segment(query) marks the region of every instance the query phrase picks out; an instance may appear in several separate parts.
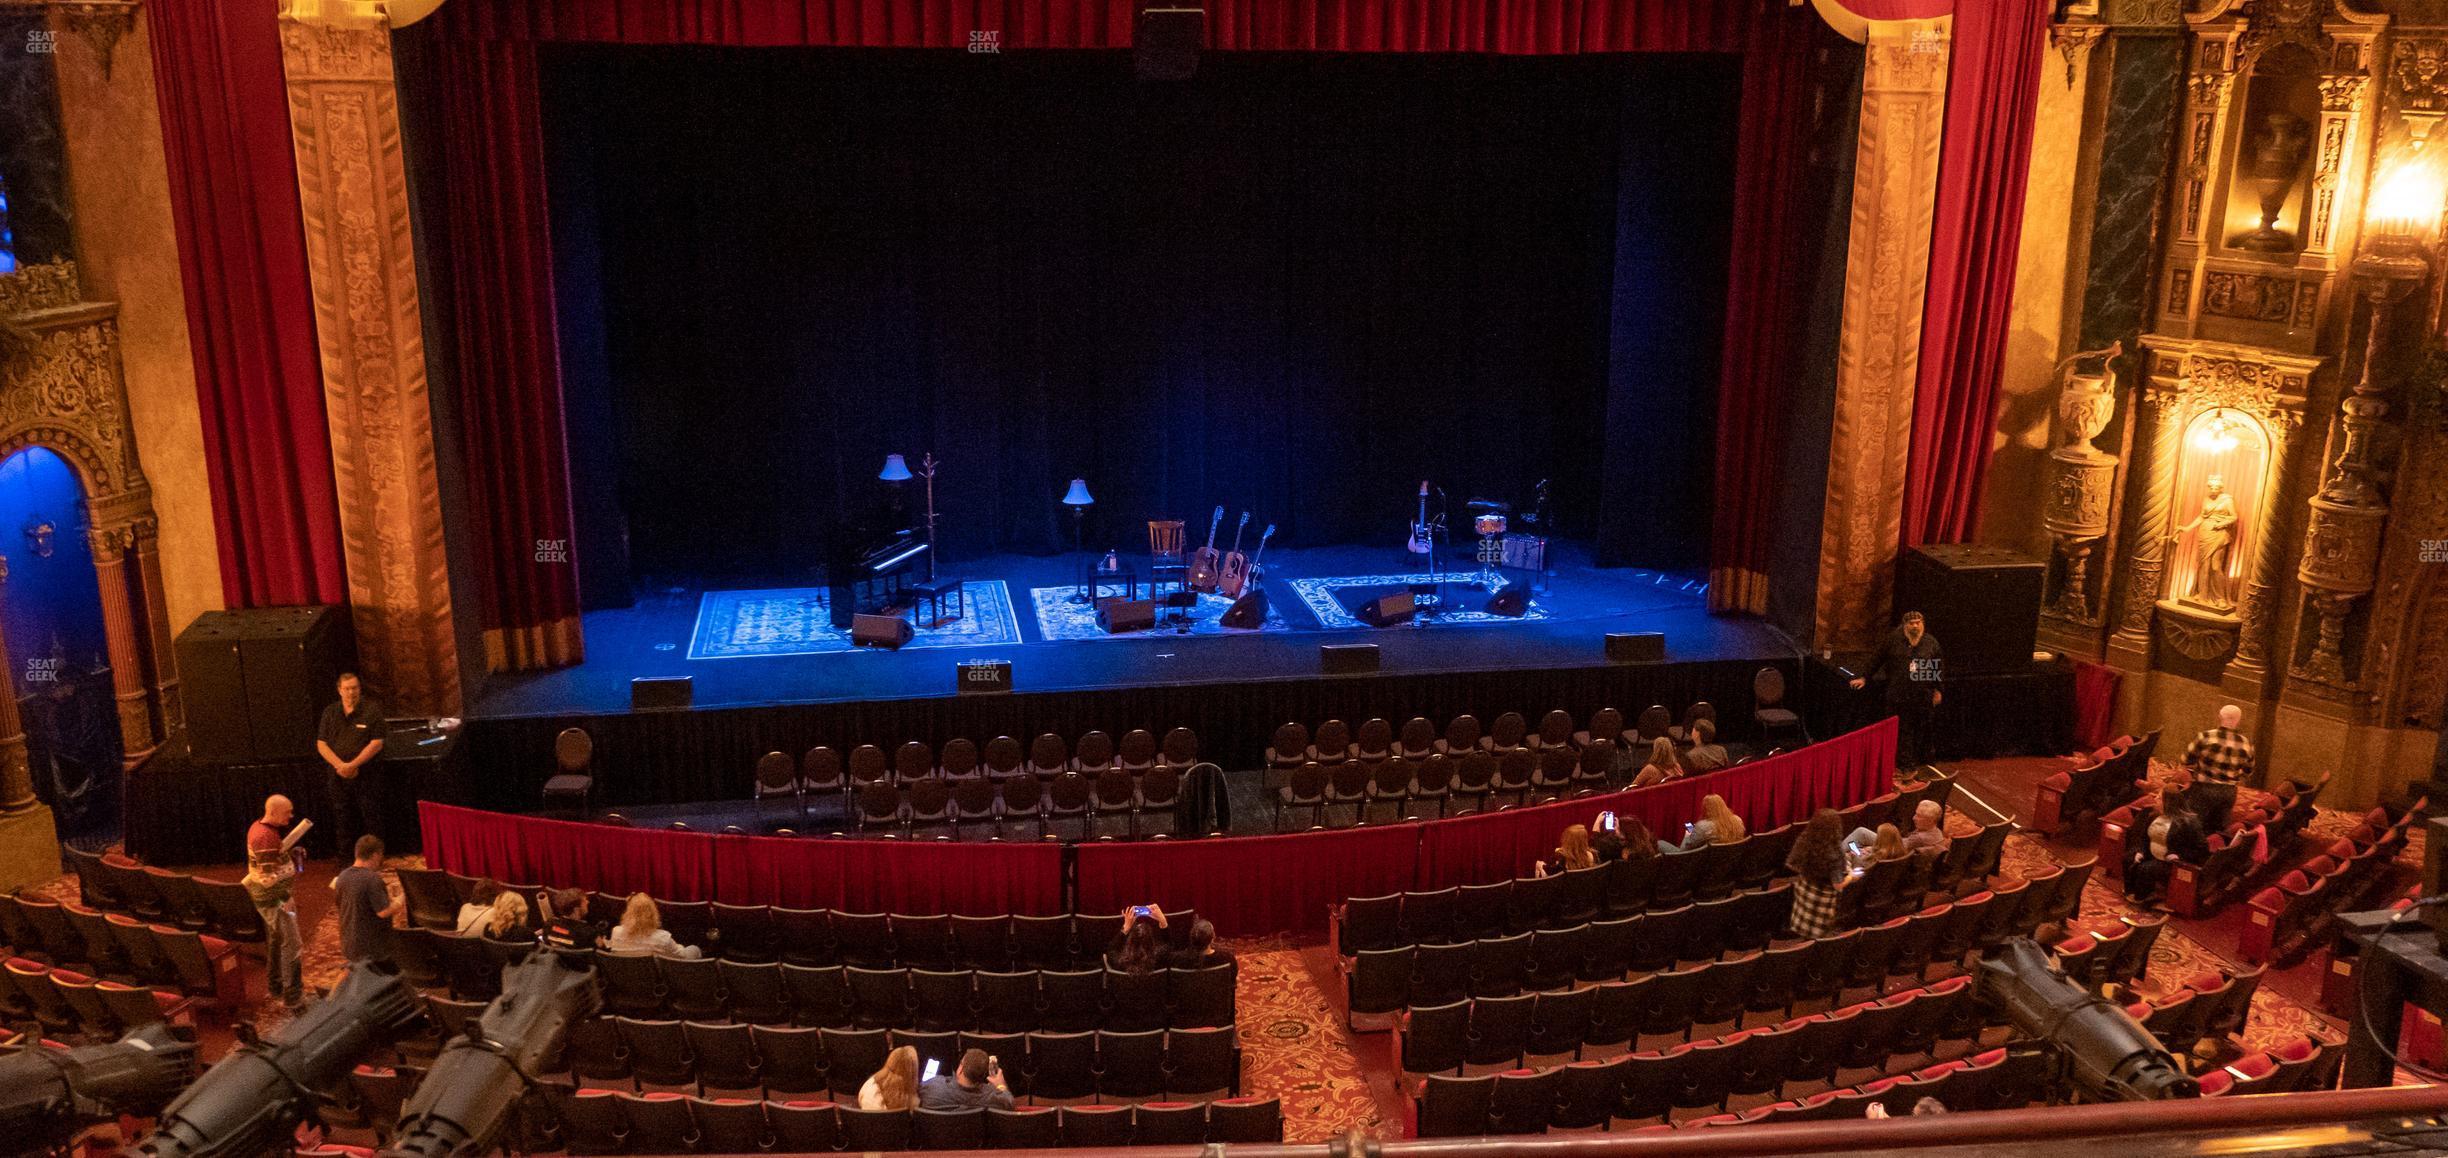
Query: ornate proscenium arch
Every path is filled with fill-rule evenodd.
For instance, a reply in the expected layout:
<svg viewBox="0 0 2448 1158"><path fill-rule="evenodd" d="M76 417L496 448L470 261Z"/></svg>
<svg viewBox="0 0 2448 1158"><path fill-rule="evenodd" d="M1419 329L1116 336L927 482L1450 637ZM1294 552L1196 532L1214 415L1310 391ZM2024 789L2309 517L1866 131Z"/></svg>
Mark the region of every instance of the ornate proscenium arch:
<svg viewBox="0 0 2448 1158"><path fill-rule="evenodd" d="M147 481L138 460L121 369L116 303L83 301L74 264L62 261L0 275L0 321L9 339L0 345L0 461L27 447L49 448L70 464L83 490L124 750L131 763L150 753L182 720L158 549L158 529ZM33 801L6 640L0 634L0 811L21 809ZM0 553L0 581L5 579L6 556Z"/></svg>

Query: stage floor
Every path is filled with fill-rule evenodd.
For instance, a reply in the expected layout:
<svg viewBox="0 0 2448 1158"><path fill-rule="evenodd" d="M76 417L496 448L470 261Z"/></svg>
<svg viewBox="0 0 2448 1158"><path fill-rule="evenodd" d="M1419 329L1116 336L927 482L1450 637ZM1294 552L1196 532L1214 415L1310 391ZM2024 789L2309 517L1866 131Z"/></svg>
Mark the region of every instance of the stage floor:
<svg viewBox="0 0 2448 1158"><path fill-rule="evenodd" d="M587 661L571 669L491 679L470 710L472 718L499 718L626 712L632 677L690 675L696 708L907 699L953 695L957 660L1010 659L1016 692L1038 692L1316 677L1319 643L1366 641L1379 644L1387 674L1604 666L1602 635L1610 631L1663 631L1670 662L1793 659L1796 650L1783 634L1760 620L1710 616L1697 579L1638 569L1598 569L1576 543L1555 545L1555 568L1530 617L1514 620L1476 615L1487 593L1457 583L1445 589L1448 604L1474 612L1441 622L1377 629L1350 626L1346 608L1371 587L1343 581L1401 574L1400 549L1337 547L1268 551L1264 582L1274 613L1268 629L1243 632L1215 627L1220 601L1209 600L1193 633L1048 638L1048 630L1077 632L1077 613L1055 605L1074 578L1076 557L1001 556L947 561L938 573L971 580L973 615L1008 617L980 628L981 643L950 639L937 646L754 654L722 645L738 616L787 609L804 589L737 590L682 586L642 595L636 606L584 615ZM983 599L976 592L990 583L1001 589Z"/></svg>

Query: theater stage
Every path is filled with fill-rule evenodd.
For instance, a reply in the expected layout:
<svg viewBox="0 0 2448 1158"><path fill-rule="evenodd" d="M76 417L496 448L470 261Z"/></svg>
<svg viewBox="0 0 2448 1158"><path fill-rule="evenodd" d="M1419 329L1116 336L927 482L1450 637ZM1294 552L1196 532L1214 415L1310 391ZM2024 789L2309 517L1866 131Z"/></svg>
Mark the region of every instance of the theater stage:
<svg viewBox="0 0 2448 1158"><path fill-rule="evenodd" d="M1207 756L1234 768L1254 765L1272 728L1283 721L1517 711L1625 709L1703 699L1748 706L1750 674L1766 661L1794 670L1794 645L1763 621L1710 616L1697 581L1647 570L1595 568L1576 544L1560 544L1533 617L1382 628L1334 626L1339 611L1303 601L1326 580L1398 573L1400 549L1339 547L1268 551L1264 581L1277 620L1267 630L1049 639L1031 593L1074 582L1076 557L1003 556L944 562L940 574L1003 586L1012 618L987 644L692 658L726 650L711 645L707 612L728 597L685 585L644 596L635 607L586 615L587 662L567 670L494 679L471 709L464 741L478 772L474 804L508 809L533 806L559 728L583 725L596 737L599 795L613 803L667 803L746 796L751 762L764 751L972 736L1187 726L1199 732ZM694 684L690 710L631 711L631 678L686 675ZM1668 638L1665 664L1609 664L1601 644L1607 631L1659 631ZM984 657L1012 662L1013 694L956 696L955 663ZM1322 676L1319 644L1377 643L1384 669L1373 676ZM1486 592L1453 585L1448 602L1476 610ZM1366 590L1341 588L1345 602Z"/></svg>

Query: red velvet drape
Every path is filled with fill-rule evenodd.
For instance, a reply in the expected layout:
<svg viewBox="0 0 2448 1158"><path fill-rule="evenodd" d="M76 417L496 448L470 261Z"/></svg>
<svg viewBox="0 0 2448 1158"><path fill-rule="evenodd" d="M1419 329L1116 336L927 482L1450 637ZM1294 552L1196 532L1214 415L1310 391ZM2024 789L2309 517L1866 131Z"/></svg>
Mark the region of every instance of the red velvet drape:
<svg viewBox="0 0 2448 1158"><path fill-rule="evenodd" d="M2047 0L1985 0L1957 5L1914 415L1904 500L1903 544L1968 541L1976 530L1983 475L1990 455L1999 380L2010 317L2024 197L2050 6Z"/></svg>
<svg viewBox="0 0 2448 1158"><path fill-rule="evenodd" d="M477 580L488 668L499 672L570 666L583 660L572 502L562 397L540 116L531 45L522 41L466 40L441 57L442 150L451 194L445 198L457 377L469 499L467 519Z"/></svg>
<svg viewBox="0 0 2448 1158"><path fill-rule="evenodd" d="M146 12L201 415L225 602L240 608L347 602L347 588L274 0L156 4Z"/></svg>

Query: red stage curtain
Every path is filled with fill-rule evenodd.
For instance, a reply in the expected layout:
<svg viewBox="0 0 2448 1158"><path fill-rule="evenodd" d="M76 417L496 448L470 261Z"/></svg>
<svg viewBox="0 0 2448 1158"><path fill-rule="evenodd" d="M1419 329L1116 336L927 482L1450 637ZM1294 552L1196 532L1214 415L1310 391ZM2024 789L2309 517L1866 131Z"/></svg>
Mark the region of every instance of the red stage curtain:
<svg viewBox="0 0 2448 1158"><path fill-rule="evenodd" d="M177 232L225 602L235 608L347 602L348 596L275 8L272 0L154 5L148 17L174 222Z"/></svg>
<svg viewBox="0 0 2448 1158"><path fill-rule="evenodd" d="M714 899L717 895L715 837L709 834L620 827L501 814L427 802L419 802L424 855L430 867L470 876L489 876L507 883L583 888L612 893L643 891L662 899L688 900Z"/></svg>
<svg viewBox="0 0 2448 1158"><path fill-rule="evenodd" d="M1808 225L1794 201L1804 177L1812 125L1808 67L1815 16L1759 20L1745 55L1724 333L1721 348L1708 599L1711 611L1765 614L1775 515L1790 360L1798 320L1806 314L1805 237Z"/></svg>
<svg viewBox="0 0 2448 1158"><path fill-rule="evenodd" d="M2044 0L1993 0L1960 5L1955 22L1911 445L1904 500L1904 545L1967 541L1975 532L1982 482L1993 438L1997 392L2012 303L2022 212L2050 5Z"/></svg>
<svg viewBox="0 0 2448 1158"><path fill-rule="evenodd" d="M2078 750L2090 751L2106 745L2117 736L2111 723L2121 675L2115 668L2074 659L2073 712L2073 734Z"/></svg>
<svg viewBox="0 0 2448 1158"><path fill-rule="evenodd" d="M1051 915L1063 912L1060 847L1048 844L866 841L733 836L720 838L717 847L719 898L727 903L833 908L847 911L990 916L1000 914Z"/></svg>
<svg viewBox="0 0 2448 1158"><path fill-rule="evenodd" d="M467 516L480 592L484 647L491 671L522 671L567 666L583 660L570 482L563 410L540 121L532 46L526 42L472 41L441 55L442 153L451 194L445 199L456 341L456 376L469 498Z"/></svg>
<svg viewBox="0 0 2448 1158"><path fill-rule="evenodd" d="M1387 826L1324 832L1193 841L1081 845L1077 851L1078 909L1090 913L1117 912L1124 905L1144 903L1194 907L1225 936L1252 936L1286 932L1317 932L1325 929L1328 907L1352 896L1379 896L1413 887L1420 826Z"/></svg>

